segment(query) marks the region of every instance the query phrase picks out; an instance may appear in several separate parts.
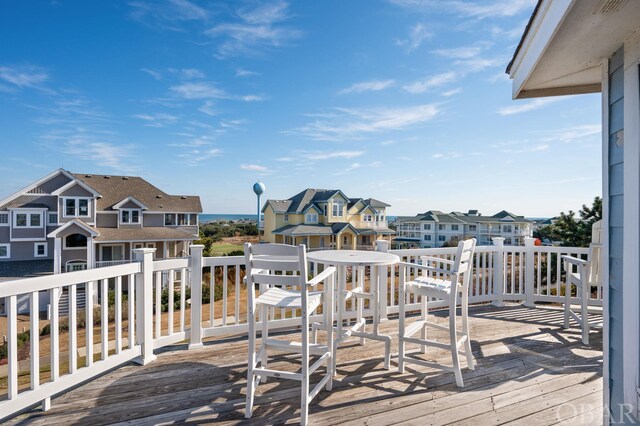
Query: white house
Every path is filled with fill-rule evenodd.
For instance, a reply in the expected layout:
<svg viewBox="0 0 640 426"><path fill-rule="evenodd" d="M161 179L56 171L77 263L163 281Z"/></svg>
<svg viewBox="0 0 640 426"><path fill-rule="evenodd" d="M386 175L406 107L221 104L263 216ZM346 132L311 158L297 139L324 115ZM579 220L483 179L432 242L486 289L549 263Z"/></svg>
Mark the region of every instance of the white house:
<svg viewBox="0 0 640 426"><path fill-rule="evenodd" d="M627 423L638 422L640 367L640 176L640 76L639 72L640 50L640 0L540 0L537 5L507 71L513 82L513 98L518 99L600 92L602 109L602 149L604 253L604 337L604 423Z"/></svg>

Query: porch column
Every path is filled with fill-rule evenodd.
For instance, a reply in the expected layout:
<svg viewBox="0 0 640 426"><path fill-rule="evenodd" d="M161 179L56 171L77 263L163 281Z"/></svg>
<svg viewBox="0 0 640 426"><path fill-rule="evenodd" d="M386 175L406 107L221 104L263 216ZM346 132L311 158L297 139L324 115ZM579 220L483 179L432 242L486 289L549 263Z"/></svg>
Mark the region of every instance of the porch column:
<svg viewBox="0 0 640 426"><path fill-rule="evenodd" d="M95 251L95 247L94 243L93 238L88 238L87 245L87 253L86 251L87 259L87 269L91 269L94 267Z"/></svg>
<svg viewBox="0 0 640 426"><path fill-rule="evenodd" d="M62 245L61 242L61 238L56 237L55 239L54 237L54 274L59 274L61 271L61 255L62 251L61 249Z"/></svg>
<svg viewBox="0 0 640 426"><path fill-rule="evenodd" d="M352 249L355 250L356 250L357 246L357 237L358 237L357 235L353 235L352 238Z"/></svg>

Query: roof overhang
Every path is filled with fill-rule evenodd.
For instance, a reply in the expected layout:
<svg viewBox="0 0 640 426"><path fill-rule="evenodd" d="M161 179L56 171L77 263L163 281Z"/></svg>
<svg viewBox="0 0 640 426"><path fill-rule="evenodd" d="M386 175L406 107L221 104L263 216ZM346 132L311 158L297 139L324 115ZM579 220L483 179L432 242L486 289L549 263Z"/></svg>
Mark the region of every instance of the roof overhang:
<svg viewBox="0 0 640 426"><path fill-rule="evenodd" d="M74 225L79 227L89 233L91 237L96 237L101 234L94 228L88 225L82 221L77 219L73 219L62 226L56 229L47 235L48 238L57 238L58 234L70 227Z"/></svg>
<svg viewBox="0 0 640 426"><path fill-rule="evenodd" d="M93 196L97 197L101 197L101 194L91 187L85 183L78 179L74 179L58 189L52 192L52 195L60 195L67 190L72 187L77 185L81 187L92 194Z"/></svg>
<svg viewBox="0 0 640 426"><path fill-rule="evenodd" d="M137 205L143 210L148 210L147 206L135 198L131 196L129 196L111 207L114 209L119 209L124 205L130 201Z"/></svg>
<svg viewBox="0 0 640 426"><path fill-rule="evenodd" d="M551 96L593 93L601 91L601 66L623 43L628 36L637 30L640 19L640 0L540 0L512 60L507 69L507 73L513 81L512 94L513 99L520 99Z"/></svg>

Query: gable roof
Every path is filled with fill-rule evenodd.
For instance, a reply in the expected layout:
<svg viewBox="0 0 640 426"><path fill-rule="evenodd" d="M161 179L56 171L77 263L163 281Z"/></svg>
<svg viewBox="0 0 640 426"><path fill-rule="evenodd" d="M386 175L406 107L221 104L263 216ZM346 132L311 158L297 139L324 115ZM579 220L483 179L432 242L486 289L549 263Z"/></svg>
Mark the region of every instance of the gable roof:
<svg viewBox="0 0 640 426"><path fill-rule="evenodd" d="M135 198L131 196L130 196L112 206L113 209L118 209L120 208L128 202L130 201L138 205L141 209L145 210L149 208L141 202L139 201Z"/></svg>
<svg viewBox="0 0 640 426"><path fill-rule="evenodd" d="M73 219L62 226L54 230L47 235L48 238L54 238L60 233L70 227L75 225L81 228L89 233L92 237L96 237L100 235L100 232L83 221L79 219Z"/></svg>
<svg viewBox="0 0 640 426"><path fill-rule="evenodd" d="M477 222L501 222L532 223L532 221L504 210L492 216L485 216L477 215L471 211L468 213L455 212L449 213L443 213L442 211L434 210L429 211L414 217L406 217L398 218L398 223L427 221L441 223L450 223L454 224L459 223L473 224Z"/></svg>
<svg viewBox="0 0 640 426"><path fill-rule="evenodd" d="M365 204L375 208L390 207L390 205L376 199L349 198L340 190L333 190L308 188L285 200L267 200L262 210L263 213L267 207L271 207L275 213L285 213L300 214L307 210L310 206L315 205L319 212L323 212L318 203L326 202L335 196L340 195L346 200L348 209L352 207L361 201Z"/></svg>
<svg viewBox="0 0 640 426"><path fill-rule="evenodd" d="M103 196L97 200L97 211L114 211L114 206L128 197L133 197L147 207L149 211L172 212L183 212L202 213L202 208L199 196L190 196L170 195L151 184L141 177L129 176L97 175L74 173L73 176L100 192Z"/></svg>
<svg viewBox="0 0 640 426"><path fill-rule="evenodd" d="M91 187L85 183L77 179L73 179L66 184L56 190L51 192L52 195L60 195L68 189L76 185L80 186L84 189L91 193L94 197L101 197L101 194Z"/></svg>
<svg viewBox="0 0 640 426"><path fill-rule="evenodd" d="M71 173L61 168L43 177L10 195L1 200L0 201L0 205L4 205L21 195L28 193L42 184L56 176L62 174L69 178L70 180L74 179Z"/></svg>

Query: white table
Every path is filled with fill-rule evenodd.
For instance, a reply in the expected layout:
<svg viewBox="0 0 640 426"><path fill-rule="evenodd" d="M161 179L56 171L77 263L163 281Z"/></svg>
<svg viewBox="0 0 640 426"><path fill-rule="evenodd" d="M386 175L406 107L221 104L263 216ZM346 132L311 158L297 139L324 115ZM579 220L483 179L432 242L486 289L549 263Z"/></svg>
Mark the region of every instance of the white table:
<svg viewBox="0 0 640 426"><path fill-rule="evenodd" d="M335 266L338 272L336 305L337 335L334 347L333 359L335 372L336 355L337 347L351 336L360 338L363 345L366 338L385 342L385 358L384 365L386 369L390 369L390 353L391 337L379 333L380 312L382 291L382 285L387 286L386 274L381 274L380 270L384 267L394 265L401 261L397 255L383 252L351 250L328 250L308 253L307 257L309 261L328 266ZM369 266L371 271L370 282L370 292L365 292L363 280L358 288L346 290L347 266L353 266L352 277L356 274L357 269ZM358 317L356 324L344 330L343 319L343 314L346 307L346 301L352 297L361 299L358 309ZM365 331L366 320L362 316L363 298L369 299L373 310L373 329L370 334ZM325 327L315 325L316 329Z"/></svg>

